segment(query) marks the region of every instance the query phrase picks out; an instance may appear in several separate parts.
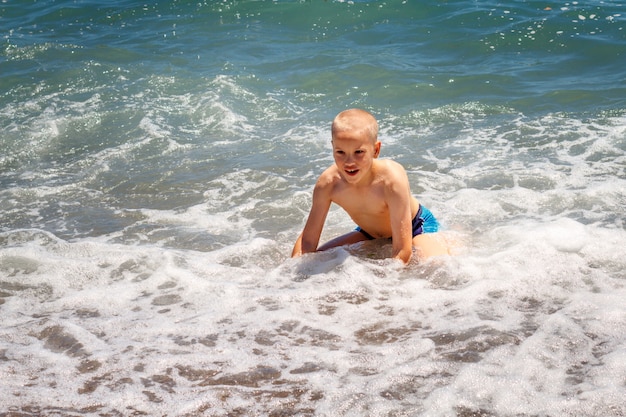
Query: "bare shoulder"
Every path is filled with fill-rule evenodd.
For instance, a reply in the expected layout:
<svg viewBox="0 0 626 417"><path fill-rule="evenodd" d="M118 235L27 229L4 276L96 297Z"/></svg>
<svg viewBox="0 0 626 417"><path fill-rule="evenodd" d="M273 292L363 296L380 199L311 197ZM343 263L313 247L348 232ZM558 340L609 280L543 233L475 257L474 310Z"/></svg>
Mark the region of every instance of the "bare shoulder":
<svg viewBox="0 0 626 417"><path fill-rule="evenodd" d="M336 166L332 165L320 174L316 183L315 188L318 189L332 189L340 180L341 182L341 177Z"/></svg>
<svg viewBox="0 0 626 417"><path fill-rule="evenodd" d="M377 168L379 175L383 178L386 183L395 183L399 182L403 184L408 181L408 180L405 168L399 163L395 161L386 159L384 160L378 160Z"/></svg>

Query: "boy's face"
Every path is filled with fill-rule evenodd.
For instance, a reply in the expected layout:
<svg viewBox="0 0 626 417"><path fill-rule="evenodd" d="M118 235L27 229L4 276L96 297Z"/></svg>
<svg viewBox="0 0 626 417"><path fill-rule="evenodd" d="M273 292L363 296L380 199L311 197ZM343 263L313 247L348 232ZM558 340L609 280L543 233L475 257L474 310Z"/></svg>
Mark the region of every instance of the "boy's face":
<svg viewBox="0 0 626 417"><path fill-rule="evenodd" d="M379 141L374 142L370 136L364 131L359 132L347 131L343 131L334 133L332 141L334 159L340 173L346 182L353 184L357 184L364 179L368 179L374 159L379 156L381 144Z"/></svg>

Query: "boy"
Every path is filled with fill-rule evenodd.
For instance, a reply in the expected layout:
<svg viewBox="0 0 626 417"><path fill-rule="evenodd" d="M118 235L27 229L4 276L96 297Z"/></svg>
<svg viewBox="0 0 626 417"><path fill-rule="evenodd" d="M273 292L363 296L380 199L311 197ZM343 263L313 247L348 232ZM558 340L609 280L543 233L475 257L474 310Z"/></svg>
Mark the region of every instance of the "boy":
<svg viewBox="0 0 626 417"><path fill-rule="evenodd" d="M412 255L412 245L416 246L421 257L427 257L448 254L448 248L432 234L438 230L438 220L411 195L407 174L401 165L391 160L378 160L382 143L378 139L378 125L371 113L358 109L349 109L338 114L332 123L332 144L335 163L321 174L314 188L312 206L306 224L293 249L292 257L375 238L392 238L392 256L407 265ZM356 230L336 238L318 247L319 240L330 206L333 202L342 207L358 225Z"/></svg>

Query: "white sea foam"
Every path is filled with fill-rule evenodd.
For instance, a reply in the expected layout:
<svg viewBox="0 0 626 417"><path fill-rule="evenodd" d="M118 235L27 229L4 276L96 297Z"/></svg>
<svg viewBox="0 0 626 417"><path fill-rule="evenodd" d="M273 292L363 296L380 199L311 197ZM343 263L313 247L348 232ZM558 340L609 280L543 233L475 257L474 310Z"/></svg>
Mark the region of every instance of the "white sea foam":
<svg viewBox="0 0 626 417"><path fill-rule="evenodd" d="M9 371L23 377L11 379L2 406L33 401L62 388L76 409L96 404L100 411L119 408L113 398L123 394L126 404L143 404L143 411L173 413L218 407L228 409L255 404L259 410L296 399L302 407L314 407L321 415L382 415L402 408L439 415L486 408L502 415L521 413L573 414L581 405L571 399L584 397L587 410L620 410L619 382L625 375L620 348L625 332L623 275L624 260L616 254L626 238L623 231L610 231L564 219L546 223L530 221L500 226L483 235L476 247L455 258L402 268L357 254L387 251L386 244L369 243L369 248L354 247L355 255L341 249L292 261L285 258L288 247L273 240L254 239L206 253L113 244L104 241L64 242L49 234L25 230L3 234L2 264L4 303L3 355ZM67 399L49 399L48 408L67 403ZM21 384L30 384L29 392L19 390Z"/></svg>
<svg viewBox="0 0 626 417"><path fill-rule="evenodd" d="M54 184L55 168L45 173L52 182L26 189L15 186L6 191L5 214L35 217L45 226L49 213L61 213L56 234L33 228L13 228L0 234L0 288L3 323L1 356L6 395L0 399L0 409L37 404L48 414L59 408L111 413L131 407L149 414L198 414L205 410L307 410L318 415L460 414L545 415L618 415L625 412L620 389L626 370L622 365L625 315L623 201L623 132L616 118L587 124L554 116L539 122L520 119L506 126L465 131L447 139L408 168L410 179L421 201L438 214L446 232L460 244L455 257L421 262L415 258L407 269L385 259L390 252L389 242L368 242L294 260L287 257L308 210L315 173L332 162L318 126L290 128L275 140L311 150L298 172L311 171L297 180L266 165L234 168L191 188L190 201L111 209L111 218L120 221L114 230L83 237L72 231L73 196L91 204L116 196L106 177L127 164L136 171L143 161L168 148L169 121L150 117L137 120L142 132L134 139L88 155L76 164L86 169L77 184ZM352 220L334 207L329 214L324 239L353 228ZM416 140L407 130L387 142L389 155ZM155 181L128 183L138 199L150 197ZM199 146L191 144L171 152L185 157L179 165L186 170ZM159 170L158 182L177 173L175 165ZM42 181L42 174L24 170L21 179ZM558 129L563 136L559 142L549 138ZM25 203L30 212L19 214L18 206ZM180 196L196 178L178 188ZM279 159L280 146L268 154ZM469 157L481 153L480 162Z"/></svg>

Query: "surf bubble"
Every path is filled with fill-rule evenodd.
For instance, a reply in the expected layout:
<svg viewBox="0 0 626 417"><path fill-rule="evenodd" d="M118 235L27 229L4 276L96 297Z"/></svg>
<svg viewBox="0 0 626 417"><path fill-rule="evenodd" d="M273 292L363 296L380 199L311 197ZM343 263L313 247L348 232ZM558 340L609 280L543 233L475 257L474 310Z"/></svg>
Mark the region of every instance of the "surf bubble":
<svg viewBox="0 0 626 417"><path fill-rule="evenodd" d="M553 246L558 251L575 253L580 252L589 241L589 237L583 224L567 218L559 219L552 223L539 226L536 230L532 230L537 234L535 238L539 241L544 241Z"/></svg>

